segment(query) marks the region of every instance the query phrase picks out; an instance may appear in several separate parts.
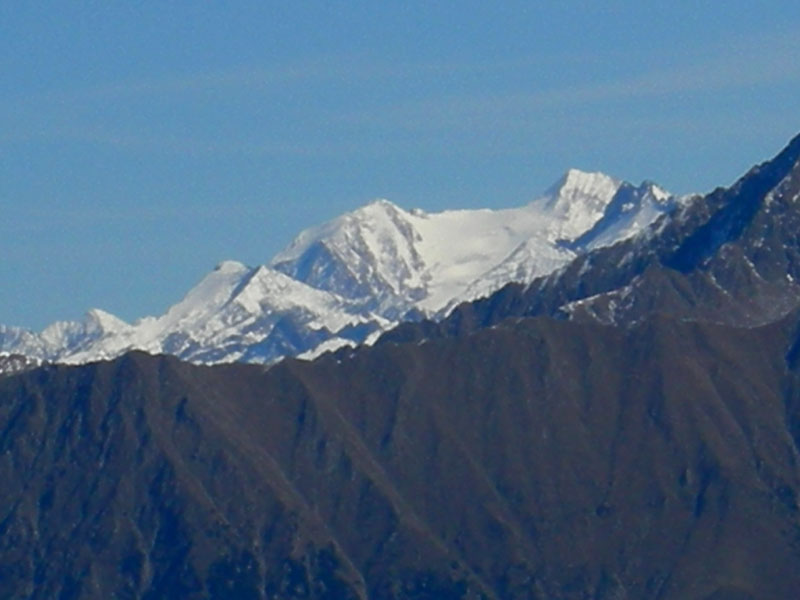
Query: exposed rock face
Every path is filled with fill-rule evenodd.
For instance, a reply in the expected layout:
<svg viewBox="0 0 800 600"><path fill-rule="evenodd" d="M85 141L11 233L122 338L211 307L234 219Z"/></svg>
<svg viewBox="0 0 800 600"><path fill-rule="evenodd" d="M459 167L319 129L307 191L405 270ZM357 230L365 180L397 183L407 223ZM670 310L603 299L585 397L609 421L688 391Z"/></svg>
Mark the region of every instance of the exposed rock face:
<svg viewBox="0 0 800 600"><path fill-rule="evenodd" d="M657 314L742 326L754 326L778 320L800 305L800 141L800 135L774 159L754 168L729 189L718 189L704 197L685 204L675 214L662 216L651 228L628 240L579 256L567 266L528 285L510 284L491 297L457 307L443 323L403 324L383 337L387 340L409 340L427 336L456 335L494 324L508 317L540 315L623 325Z"/></svg>

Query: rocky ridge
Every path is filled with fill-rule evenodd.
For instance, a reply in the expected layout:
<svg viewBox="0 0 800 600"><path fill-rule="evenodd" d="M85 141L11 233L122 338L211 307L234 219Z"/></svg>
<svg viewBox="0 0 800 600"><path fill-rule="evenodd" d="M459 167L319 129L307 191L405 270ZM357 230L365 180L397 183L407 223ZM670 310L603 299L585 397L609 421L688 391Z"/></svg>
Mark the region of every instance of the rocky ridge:
<svg viewBox="0 0 800 600"><path fill-rule="evenodd" d="M637 237L583 254L565 266L527 285L512 283L490 297L459 306L440 323L428 322L419 326L402 325L385 336L386 341L443 335L456 335L493 324L508 317L545 315L561 319L628 325L656 314L738 326L757 326L778 320L800 306L800 242L800 136L773 159L755 167L729 188L721 188L681 205L673 214L662 217Z"/></svg>

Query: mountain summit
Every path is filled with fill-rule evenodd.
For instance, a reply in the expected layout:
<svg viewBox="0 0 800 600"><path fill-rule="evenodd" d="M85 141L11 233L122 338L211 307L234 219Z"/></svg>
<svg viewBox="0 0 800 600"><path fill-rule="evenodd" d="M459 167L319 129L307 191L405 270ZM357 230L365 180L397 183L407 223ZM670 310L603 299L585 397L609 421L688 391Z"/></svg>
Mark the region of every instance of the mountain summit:
<svg viewBox="0 0 800 600"><path fill-rule="evenodd" d="M657 315L743 327L761 326L781 319L800 307L800 135L775 157L751 169L729 188L720 188L705 196L683 201L672 213L638 235L604 247L591 247L563 268L528 285L510 285L492 298L457 307L438 325L416 332L409 326L392 333L388 340L431 335L433 331L448 335L491 325L511 316L549 316L579 321L597 321L604 324L629 325Z"/></svg>
<svg viewBox="0 0 800 600"><path fill-rule="evenodd" d="M633 235L679 204L675 198L649 182L637 187L600 173L589 173L571 169L542 196L521 207L498 210L450 210L438 213L402 209L384 198L301 233L267 264L253 268L231 260L222 263L161 317L147 317L129 325L102 311L90 311L85 321L57 323L39 334L17 328L0 326L0 351L21 353L42 360L77 363L113 357L132 349L172 354L187 360L205 363L240 361L267 363L288 355L312 356L320 351L373 340L379 333L403 321L444 315L460 301L485 296L512 281L527 282L565 265L588 249L609 245Z"/></svg>
<svg viewBox="0 0 800 600"><path fill-rule="evenodd" d="M623 183L601 172L590 173L571 168L564 175L542 198L534 202L561 221L560 234L563 239L573 239L589 230L603 215L610 201L617 193Z"/></svg>

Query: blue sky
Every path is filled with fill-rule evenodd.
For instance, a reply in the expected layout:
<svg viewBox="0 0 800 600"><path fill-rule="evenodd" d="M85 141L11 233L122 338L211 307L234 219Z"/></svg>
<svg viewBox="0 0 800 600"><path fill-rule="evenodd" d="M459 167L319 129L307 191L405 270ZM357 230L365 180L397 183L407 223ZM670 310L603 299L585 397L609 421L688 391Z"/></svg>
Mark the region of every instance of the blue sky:
<svg viewBox="0 0 800 600"><path fill-rule="evenodd" d="M800 4L789 2L731 2L606 2L400 3L358 2L169 2L1 3L0 13L0 323L40 328L56 319L78 319L87 308L100 307L127 320L164 311L223 258L254 264L264 263L302 229L382 196L406 208L504 207L523 204L543 191L569 167L603 171L636 183L649 178L676 192L704 191L730 183L753 164L773 155L800 130Z"/></svg>

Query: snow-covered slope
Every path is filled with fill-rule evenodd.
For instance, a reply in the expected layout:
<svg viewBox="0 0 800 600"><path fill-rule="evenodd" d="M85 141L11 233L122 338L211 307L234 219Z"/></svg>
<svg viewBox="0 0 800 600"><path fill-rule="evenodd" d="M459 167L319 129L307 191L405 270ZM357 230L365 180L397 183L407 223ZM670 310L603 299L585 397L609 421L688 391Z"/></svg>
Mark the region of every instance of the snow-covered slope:
<svg viewBox="0 0 800 600"><path fill-rule="evenodd" d="M251 268L231 260L220 264L181 300L160 317L147 317L130 325L94 309L81 322L62 322L52 325L39 334L12 328L0 329L0 348L51 361L77 363L110 358L132 349L171 354L196 362L209 363L235 361L268 362L280 356L295 355L332 338L334 333L353 342L358 341L373 331L387 326L388 322L374 315L364 316L359 306L334 294L313 288L267 266Z"/></svg>
<svg viewBox="0 0 800 600"><path fill-rule="evenodd" d="M530 281L565 264L583 250L610 244L635 234L675 205L675 198L648 181L637 187L600 173L586 173L574 169L567 172L546 194L523 207L499 210L455 210L429 214L418 210L406 211L383 199L299 235L289 247L274 258L270 265L310 285L346 296L390 319L402 318L410 311L429 315L439 313L456 302L486 295L511 281Z"/></svg>
<svg viewBox="0 0 800 600"><path fill-rule="evenodd" d="M130 349L173 354L191 361L211 363L231 361L270 362L287 355L313 356L322 351L367 340L402 320L445 314L454 303L488 294L511 281L527 282L563 266L584 250L610 244L636 234L675 205L677 200L650 182L637 187L602 174L570 170L541 197L522 207L499 210L453 210L435 213L404 209L382 199L302 233L265 266L251 267L230 260L222 263L161 317L147 317L130 325L100 310L91 310L82 322L59 322L38 333L0 325L0 351L15 352L43 360L78 363L114 357Z"/></svg>
<svg viewBox="0 0 800 600"><path fill-rule="evenodd" d="M95 348L105 340L115 338L131 326L103 310L93 309L88 311L83 321L61 321L53 323L39 333L20 328L0 325L0 351L22 354L29 357L44 360L54 360L63 356L65 352L72 354Z"/></svg>

